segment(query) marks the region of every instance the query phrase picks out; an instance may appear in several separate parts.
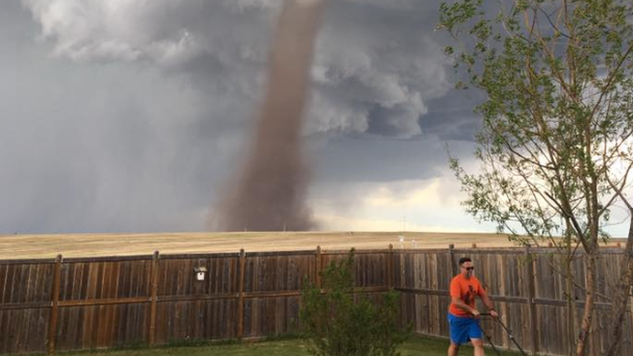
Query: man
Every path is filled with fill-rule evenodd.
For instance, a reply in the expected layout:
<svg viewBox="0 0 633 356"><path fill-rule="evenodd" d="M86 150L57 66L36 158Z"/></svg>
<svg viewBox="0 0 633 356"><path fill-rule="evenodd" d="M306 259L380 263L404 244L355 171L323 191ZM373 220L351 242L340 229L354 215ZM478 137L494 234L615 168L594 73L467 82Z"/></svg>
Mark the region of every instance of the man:
<svg viewBox="0 0 633 356"><path fill-rule="evenodd" d="M482 337L482 331L479 324L480 313L475 306L475 297L478 296L483 301L492 317L497 318L498 314L495 310L492 302L478 280L474 275L474 266L472 260L468 257L464 257L459 260L460 273L451 280L450 289L451 303L449 309L448 317L451 343L448 350L448 356L457 356L460 344L470 341L474 347L474 356L484 356L484 351Z"/></svg>

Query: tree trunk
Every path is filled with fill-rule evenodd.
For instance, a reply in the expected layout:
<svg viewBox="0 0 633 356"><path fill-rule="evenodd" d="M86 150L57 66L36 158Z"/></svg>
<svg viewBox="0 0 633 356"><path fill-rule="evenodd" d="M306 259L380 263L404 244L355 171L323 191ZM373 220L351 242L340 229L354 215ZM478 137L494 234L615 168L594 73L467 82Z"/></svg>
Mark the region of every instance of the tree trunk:
<svg viewBox="0 0 633 356"><path fill-rule="evenodd" d="M568 323L567 323L569 339L567 340L569 344L569 356L573 355L575 342L574 336L575 332L577 317L576 299L574 295L574 278L572 266L574 253L571 247L571 238L568 236L567 247L567 251L565 265L566 283L566 287L568 315Z"/></svg>
<svg viewBox="0 0 633 356"><path fill-rule="evenodd" d="M575 350L576 340L574 335L576 332L577 313L578 311L576 303L573 268L572 264L573 264L575 254L575 250L572 245L573 245L572 225L568 217L566 221L565 248L565 259L563 269L564 267L566 281L565 285L566 295L566 299L568 315L567 319L568 337L567 341L568 345L568 355L570 356L574 355Z"/></svg>
<svg viewBox="0 0 633 356"><path fill-rule="evenodd" d="M584 356L587 348L587 343L590 333L593 319L594 303L594 299L596 287L596 270L598 251L598 245L592 241L590 241L591 247L586 256L585 255L586 267L586 282L585 303L581 325L580 332L578 336L576 348L576 356Z"/></svg>
<svg viewBox="0 0 633 356"><path fill-rule="evenodd" d="M620 267L620 274L618 282L615 289L615 294L611 310L612 315L611 319L613 322L609 333L610 339L606 355L609 356L615 356L620 354L621 343L622 339L622 328L627 311L627 306L628 298L633 280L633 218L632 216L622 263Z"/></svg>

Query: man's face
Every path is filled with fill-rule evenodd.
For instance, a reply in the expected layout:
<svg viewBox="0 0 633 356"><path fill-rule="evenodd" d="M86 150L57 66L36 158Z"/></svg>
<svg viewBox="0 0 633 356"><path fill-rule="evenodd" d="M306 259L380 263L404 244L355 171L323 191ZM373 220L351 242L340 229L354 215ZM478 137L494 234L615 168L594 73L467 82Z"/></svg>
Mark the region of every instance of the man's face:
<svg viewBox="0 0 633 356"><path fill-rule="evenodd" d="M461 272L466 278L470 278L473 275L474 271L474 266L472 262L470 261L466 261L468 262L464 262L460 267L461 267Z"/></svg>

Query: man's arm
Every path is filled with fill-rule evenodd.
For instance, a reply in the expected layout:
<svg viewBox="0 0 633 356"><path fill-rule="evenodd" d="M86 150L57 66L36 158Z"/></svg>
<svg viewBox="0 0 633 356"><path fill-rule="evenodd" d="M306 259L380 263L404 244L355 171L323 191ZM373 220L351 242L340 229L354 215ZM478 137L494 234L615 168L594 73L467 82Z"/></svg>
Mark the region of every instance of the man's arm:
<svg viewBox="0 0 633 356"><path fill-rule="evenodd" d="M462 310L475 316L477 316L480 314L478 310L474 308L472 308L465 303L458 297L453 296L451 299L452 304L453 304L458 308Z"/></svg>
<svg viewBox="0 0 633 356"><path fill-rule="evenodd" d="M482 288L481 287L480 293L480 297L485 305L486 305L491 316L496 317L494 318L498 317L498 314L494 308L493 302L491 300L488 296L487 292Z"/></svg>

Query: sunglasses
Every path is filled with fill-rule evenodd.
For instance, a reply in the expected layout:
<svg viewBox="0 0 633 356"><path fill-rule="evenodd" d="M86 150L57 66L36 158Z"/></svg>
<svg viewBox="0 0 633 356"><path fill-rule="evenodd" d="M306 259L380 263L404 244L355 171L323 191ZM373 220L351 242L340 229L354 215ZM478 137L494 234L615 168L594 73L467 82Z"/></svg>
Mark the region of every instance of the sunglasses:
<svg viewBox="0 0 633 356"><path fill-rule="evenodd" d="M461 267L463 268L469 271L475 270L473 269L476 267Z"/></svg>

